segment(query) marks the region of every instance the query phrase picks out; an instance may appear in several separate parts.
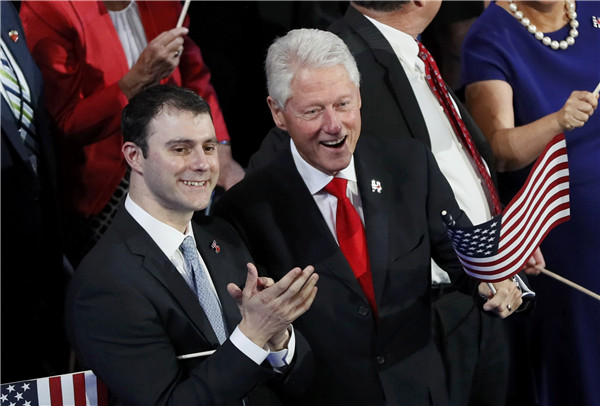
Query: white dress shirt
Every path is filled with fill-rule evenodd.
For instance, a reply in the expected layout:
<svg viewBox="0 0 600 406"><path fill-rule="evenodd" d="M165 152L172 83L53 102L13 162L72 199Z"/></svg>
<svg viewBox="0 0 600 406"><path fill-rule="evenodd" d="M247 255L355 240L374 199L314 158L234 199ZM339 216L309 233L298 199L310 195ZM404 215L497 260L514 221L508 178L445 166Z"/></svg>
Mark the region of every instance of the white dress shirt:
<svg viewBox="0 0 600 406"><path fill-rule="evenodd" d="M125 208L129 213L151 237L161 250L173 264L185 280L190 284L189 278L186 269L187 265L183 255L179 248L184 239L188 236L194 238L191 221L184 234L152 216L132 200L128 193L125 202ZM292 361L295 350L295 335L292 327L290 329L290 339L288 344L288 348L281 351L272 352L268 349L261 348L255 344L249 339L237 327L228 339L243 353L259 365L266 359L267 359L276 370L287 365ZM209 272L207 272L208 278L214 291L216 291ZM200 253L198 253L205 272L207 268Z"/></svg>
<svg viewBox="0 0 600 406"><path fill-rule="evenodd" d="M442 107L431 90L425 78L425 68L424 63L418 56L419 51L417 43L410 35L367 17L389 42L400 62L409 80L424 118L429 134L432 152L441 171L444 175L452 189L459 207L465 212L473 224L479 224L492 219L484 184L470 154L456 134ZM450 283L449 277L432 259L432 273L433 283ZM460 113L453 99L456 111Z"/></svg>
<svg viewBox="0 0 600 406"><path fill-rule="evenodd" d="M336 225L337 198L322 189L334 178L318 170L306 162L301 156L292 140L290 139L291 150L295 165L318 207L334 238L339 245L337 238ZM346 194L357 211L364 225L364 218L361 198L358 189L353 155L351 161L347 168L340 171L336 177L348 180Z"/></svg>
<svg viewBox="0 0 600 406"><path fill-rule="evenodd" d="M140 55L147 45L147 39L136 2L132 0L125 9L117 11L107 10L110 16L123 48L130 69L136 63Z"/></svg>

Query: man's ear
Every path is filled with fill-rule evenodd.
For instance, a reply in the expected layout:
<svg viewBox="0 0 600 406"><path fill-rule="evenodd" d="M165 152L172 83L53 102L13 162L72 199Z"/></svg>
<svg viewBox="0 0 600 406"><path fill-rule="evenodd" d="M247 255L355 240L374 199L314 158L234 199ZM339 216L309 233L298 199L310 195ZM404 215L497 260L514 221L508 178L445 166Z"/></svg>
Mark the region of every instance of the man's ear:
<svg viewBox="0 0 600 406"><path fill-rule="evenodd" d="M286 127L285 117L283 114L282 110L272 98L269 95L267 98L267 102L271 112L275 125L279 128L283 130L287 131L287 125Z"/></svg>
<svg viewBox="0 0 600 406"><path fill-rule="evenodd" d="M123 144L122 148L122 152L125 159L127 163L133 171L142 172L142 167L141 163L144 158L143 153L140 147L133 143L128 141Z"/></svg>

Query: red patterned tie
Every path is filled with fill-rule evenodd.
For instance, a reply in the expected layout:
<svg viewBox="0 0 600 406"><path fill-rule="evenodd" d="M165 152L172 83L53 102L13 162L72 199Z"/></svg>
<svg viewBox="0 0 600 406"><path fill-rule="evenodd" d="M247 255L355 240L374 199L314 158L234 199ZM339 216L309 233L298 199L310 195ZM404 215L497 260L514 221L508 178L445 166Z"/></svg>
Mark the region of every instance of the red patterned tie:
<svg viewBox="0 0 600 406"><path fill-rule="evenodd" d="M417 41L420 50L419 57L424 61L425 67L426 79L430 87L443 108L455 132L467 148L477 166L479 172L487 187L488 194L491 199L492 206L491 210L493 215L497 215L501 213L501 206L499 198L490 176L474 144L467 128L455 108L451 98L434 59L421 42Z"/></svg>
<svg viewBox="0 0 600 406"><path fill-rule="evenodd" d="M347 180L340 178L333 178L332 181L323 189L338 199L336 214L336 231L340 247L343 253L351 267L376 317L377 317L377 310L366 240L365 231L362 222L358 213L350 201L346 194L347 186Z"/></svg>

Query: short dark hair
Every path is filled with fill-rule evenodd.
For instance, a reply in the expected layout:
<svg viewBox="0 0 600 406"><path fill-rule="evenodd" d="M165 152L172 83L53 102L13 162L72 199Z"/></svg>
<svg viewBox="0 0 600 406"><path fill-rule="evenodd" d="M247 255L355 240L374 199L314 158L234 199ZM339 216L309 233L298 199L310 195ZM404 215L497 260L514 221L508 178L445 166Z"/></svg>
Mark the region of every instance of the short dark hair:
<svg viewBox="0 0 600 406"><path fill-rule="evenodd" d="M365 8L377 11L386 12L390 12L398 10L402 8L408 1L352 1L356 4Z"/></svg>
<svg viewBox="0 0 600 406"><path fill-rule="evenodd" d="M121 117L121 128L124 142L132 142L141 148L144 157L147 158L147 145L148 129L150 122L164 110L169 109L181 112L189 112L196 115L207 114L212 118L210 108L207 102L201 97L194 92L188 89L171 85L157 85L144 89L131 98L127 106L123 109Z"/></svg>

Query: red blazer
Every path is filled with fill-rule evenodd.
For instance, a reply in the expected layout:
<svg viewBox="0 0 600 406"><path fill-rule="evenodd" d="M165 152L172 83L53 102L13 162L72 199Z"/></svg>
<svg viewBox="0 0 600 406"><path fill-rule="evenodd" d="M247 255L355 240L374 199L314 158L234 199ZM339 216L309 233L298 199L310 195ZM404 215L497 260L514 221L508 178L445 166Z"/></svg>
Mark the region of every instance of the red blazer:
<svg viewBox="0 0 600 406"><path fill-rule="evenodd" d="M129 70L125 55L109 14L102 1L29 1L22 3L20 14L26 31L28 46L42 73L45 84L47 107L60 131L59 148L61 168L61 187L67 206L85 216L99 213L107 203L125 174L126 164L121 152L122 140L120 129L121 110L129 102L117 83ZM192 89L209 102L217 136L220 141L229 137L214 89L210 83L210 73L203 61L200 48L187 36L179 65L170 76L162 81ZM137 1L148 43L162 32L175 27L182 8L180 1ZM187 16L184 26L190 26Z"/></svg>

